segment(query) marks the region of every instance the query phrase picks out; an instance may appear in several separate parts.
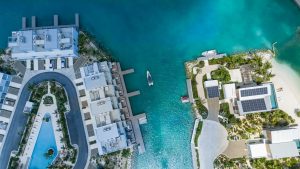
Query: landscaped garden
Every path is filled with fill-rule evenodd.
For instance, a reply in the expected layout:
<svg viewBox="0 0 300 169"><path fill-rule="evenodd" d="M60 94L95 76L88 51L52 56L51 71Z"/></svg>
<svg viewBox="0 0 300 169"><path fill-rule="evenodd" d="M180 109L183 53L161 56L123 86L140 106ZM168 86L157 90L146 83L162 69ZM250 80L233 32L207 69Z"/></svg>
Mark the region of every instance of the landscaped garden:
<svg viewBox="0 0 300 169"><path fill-rule="evenodd" d="M258 54L265 53L272 54L272 51L266 50L264 51L258 51L243 53L233 54L233 55L221 58L208 60L210 65L219 64L229 69L234 69L239 68L243 65L250 65L253 79L256 83L260 84L260 83L269 81L274 75L270 70L272 67L271 63L268 61L264 61L262 57ZM225 75L223 72L223 78L220 79L224 80L225 79ZM218 77L217 76L216 81Z"/></svg>
<svg viewBox="0 0 300 169"><path fill-rule="evenodd" d="M211 72L211 76L213 80L217 80L223 84L230 82L231 78L229 72L226 68L222 66L223 67L218 68L218 69Z"/></svg>
<svg viewBox="0 0 300 169"><path fill-rule="evenodd" d="M57 159L54 164L51 165L52 169L53 168L61 166L65 166L65 161L70 161L71 163L75 163L77 156L77 149L72 146L70 141L69 136L65 114L67 110L65 106L66 106L68 99L65 91L63 87L58 83L54 81L50 81L50 90L53 95L55 95L57 101L57 105L58 109L57 112L59 116L60 121L57 121L58 123L61 127L63 135L63 139L60 141L63 141L66 146L65 148L64 146L64 150L66 153L67 154L60 159Z"/></svg>
<svg viewBox="0 0 300 169"><path fill-rule="evenodd" d="M227 128L229 138L230 140L235 139L247 139L261 136L263 128L270 128L283 127L288 126L294 123L294 119L286 113L281 110L274 110L276 111L251 114L246 115L246 118L242 119L234 119L229 117L233 123L231 123L225 124L226 130Z"/></svg>
<svg viewBox="0 0 300 169"><path fill-rule="evenodd" d="M214 165L216 168L229 169L246 169L250 168L257 169L296 169L300 168L300 158L298 157L287 158L277 159L271 159L267 160L266 158L248 159L244 157L245 158L228 159L225 155L221 155L215 160ZM248 165L247 163L248 160Z"/></svg>
<svg viewBox="0 0 300 169"><path fill-rule="evenodd" d="M46 96L43 100L43 104L49 105L53 104L53 98L50 96Z"/></svg>

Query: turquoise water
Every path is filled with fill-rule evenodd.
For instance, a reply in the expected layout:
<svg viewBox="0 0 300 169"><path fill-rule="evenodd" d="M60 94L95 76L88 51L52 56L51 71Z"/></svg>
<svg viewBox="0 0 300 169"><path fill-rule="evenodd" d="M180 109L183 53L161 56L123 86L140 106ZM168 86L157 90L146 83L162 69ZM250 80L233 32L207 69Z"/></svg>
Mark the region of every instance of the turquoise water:
<svg viewBox="0 0 300 169"><path fill-rule="evenodd" d="M30 163L29 169L46 169L52 162L55 158L57 154L57 150L54 133L52 125L51 120L47 121L49 122L43 121L42 124L34 149ZM54 155L51 157L46 158L45 154L51 147L54 151ZM48 114L44 115L47 116L47 115Z"/></svg>
<svg viewBox="0 0 300 169"><path fill-rule="evenodd" d="M142 127L147 152L143 155L137 157L134 164L135 168L144 169L170 168L175 169L187 169L192 168L191 154L189 145L193 122L193 116L189 105L183 105L180 101L180 96L186 93L184 66L184 61L196 58L202 51L212 49L230 53L258 48L271 47L271 43L275 42L280 54L278 59L291 64L294 69L300 72L300 41L296 33L297 26L300 25L300 10L292 0L187 0L91 0L87 1L81 0L74 0L63 3L59 0L49 0L29 1L12 0L0 2L0 39L0 47L6 47L7 37L11 31L21 27L21 16L37 15L39 25L52 24L52 14L58 13L63 24L73 23L73 13L78 12L81 17L81 24L87 30L95 35L111 52L120 61L123 68L135 68L135 73L126 77L127 86L129 91L141 89L141 95L131 99L132 106L135 113L147 112L148 124ZM146 79L146 72L148 68L151 72L154 82L154 87L149 88Z"/></svg>

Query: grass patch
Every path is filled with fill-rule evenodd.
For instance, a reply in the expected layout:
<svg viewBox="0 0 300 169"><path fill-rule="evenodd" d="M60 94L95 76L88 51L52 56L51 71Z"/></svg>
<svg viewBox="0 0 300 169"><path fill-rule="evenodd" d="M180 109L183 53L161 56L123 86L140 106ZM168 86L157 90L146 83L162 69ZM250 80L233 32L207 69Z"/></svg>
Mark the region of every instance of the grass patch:
<svg viewBox="0 0 300 169"><path fill-rule="evenodd" d="M195 147L198 147L198 139L201 133L203 122L201 121L199 121L198 126L197 126L194 140Z"/></svg>
<svg viewBox="0 0 300 169"><path fill-rule="evenodd" d="M196 107L203 119L206 119L208 115L208 109L202 104L201 100L195 100L195 103Z"/></svg>

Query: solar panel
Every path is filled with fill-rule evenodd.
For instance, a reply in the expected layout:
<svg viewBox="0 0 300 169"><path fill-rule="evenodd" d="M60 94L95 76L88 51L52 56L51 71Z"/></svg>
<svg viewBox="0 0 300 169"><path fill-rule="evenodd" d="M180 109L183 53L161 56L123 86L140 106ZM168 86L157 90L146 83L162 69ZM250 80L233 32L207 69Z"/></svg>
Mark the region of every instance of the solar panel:
<svg viewBox="0 0 300 169"><path fill-rule="evenodd" d="M208 98L212 98L219 97L219 91L218 86L214 86L212 87L208 87L206 88L207 92Z"/></svg>
<svg viewBox="0 0 300 169"><path fill-rule="evenodd" d="M266 110L267 109L266 106L264 99L256 99L252 100L247 100L241 101L243 112L247 112L258 111Z"/></svg>
<svg viewBox="0 0 300 169"><path fill-rule="evenodd" d="M268 89L267 87L263 87L261 88L257 88L251 89L241 90L241 97L245 97L249 96L260 95L266 94L268 93Z"/></svg>

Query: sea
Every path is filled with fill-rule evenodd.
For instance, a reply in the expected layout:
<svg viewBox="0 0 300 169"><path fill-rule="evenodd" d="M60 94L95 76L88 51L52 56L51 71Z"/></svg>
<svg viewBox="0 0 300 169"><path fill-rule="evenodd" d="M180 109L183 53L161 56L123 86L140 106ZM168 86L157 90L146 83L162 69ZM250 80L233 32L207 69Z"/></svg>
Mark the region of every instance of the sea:
<svg viewBox="0 0 300 169"><path fill-rule="evenodd" d="M21 29L21 17L26 15L28 23L31 16L37 16L37 26L53 25L53 15L58 13L60 24L74 24L74 13L80 13L80 27L92 34L121 64L123 69L134 68L135 72L125 77L128 91L140 90L141 94L130 99L134 114L147 113L148 123L141 127L147 152L138 156L133 160L133 168L138 169L192 169L190 142L194 120L190 104L181 104L180 97L187 94L184 62L189 60L196 59L203 51L212 49L229 54L267 48L271 48L274 42L277 52L279 61L288 64L300 74L300 33L296 30L300 23L300 9L293 0L162 0L64 0L0 0L0 48L7 48L7 39L13 30ZM149 88L146 78L147 69L151 72L155 85Z"/></svg>

